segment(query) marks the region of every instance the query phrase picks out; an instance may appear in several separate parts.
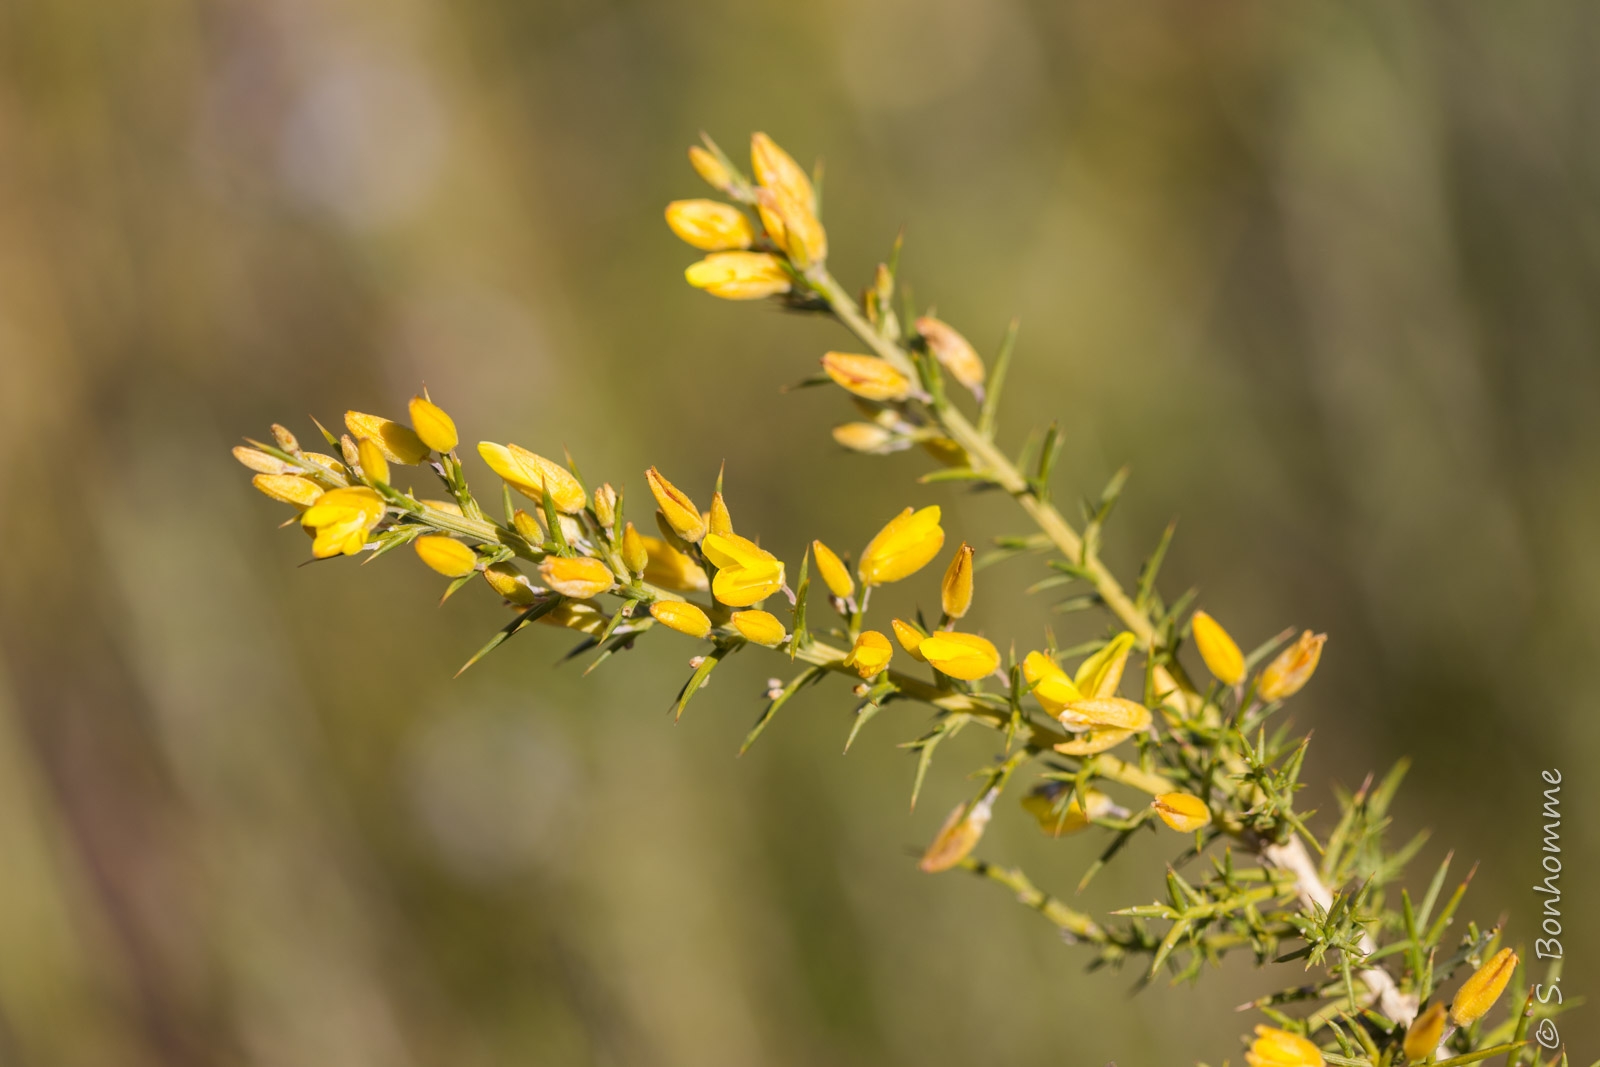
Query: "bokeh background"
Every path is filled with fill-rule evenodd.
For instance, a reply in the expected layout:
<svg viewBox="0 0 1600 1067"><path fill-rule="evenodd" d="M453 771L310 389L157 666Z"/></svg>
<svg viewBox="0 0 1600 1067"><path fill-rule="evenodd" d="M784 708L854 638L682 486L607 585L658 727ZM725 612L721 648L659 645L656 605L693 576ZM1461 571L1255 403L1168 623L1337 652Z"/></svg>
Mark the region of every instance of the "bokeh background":
<svg viewBox="0 0 1600 1067"><path fill-rule="evenodd" d="M435 607L439 582L408 556L302 569L308 545L227 454L241 436L358 409L395 414L424 381L472 439L515 440L641 492L651 462L703 499L722 461L735 518L793 559L812 536L854 547L904 504L944 503L952 539L1022 531L1007 501L912 484L922 460L844 455L825 433L849 409L829 390L784 394L842 334L766 306L721 304L682 284L691 253L662 224L665 200L701 194L683 152L702 127L733 149L763 128L805 160L823 155L836 271L856 285L906 224L905 276L988 352L1013 313L1024 323L1003 432L1060 418L1067 437L1057 491L1091 495L1125 461L1134 476L1108 535L1110 560L1126 573L1177 516L1165 588L1190 587L1249 644L1291 624L1332 633L1323 668L1293 713L1315 736L1309 801L1412 755L1395 832L1438 829L1412 876L1420 883L1451 847L1459 870L1481 861L1468 910L1531 939L1541 767L1566 772L1567 994L1595 988L1595 692L1600 631L1600 287L1598 10L1593 5L1140 3L913 0L803 4L372 0L12 1L0 7L0 752L0 1062L23 1065L271 1065L1184 1063L1235 1057L1251 1020L1231 1007L1277 982L1239 966L1197 987L1134 989L1133 974L1090 974L1039 918L973 878L919 875L911 861L994 744L973 730L946 747L915 813L907 810L917 712L884 713L842 757L850 698L835 686L807 692L742 760L733 757L772 665L754 654L727 665L675 729L664 712L689 652L668 635L580 680L561 633L530 632L454 682L451 673L503 618L482 592ZM1008 807L982 847L1069 891L1096 844L1049 841ZM982 573L976 620L991 636L1036 641L1048 605L1023 595L1039 564L1013 561ZM1076 901L1096 911L1156 897L1166 842L1152 839ZM1600 1026L1586 1007L1563 1023L1575 1052L1593 1057ZM937 596L933 570L894 593L905 606Z"/></svg>

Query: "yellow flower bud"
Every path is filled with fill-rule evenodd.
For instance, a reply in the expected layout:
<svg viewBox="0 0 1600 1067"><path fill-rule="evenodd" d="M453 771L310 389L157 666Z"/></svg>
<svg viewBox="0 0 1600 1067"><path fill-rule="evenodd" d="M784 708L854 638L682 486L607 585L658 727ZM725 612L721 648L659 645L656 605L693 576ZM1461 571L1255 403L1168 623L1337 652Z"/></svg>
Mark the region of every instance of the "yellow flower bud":
<svg viewBox="0 0 1600 1067"><path fill-rule="evenodd" d="M472 573L478 563L477 555L471 547L451 537L438 535L428 535L417 538L413 543L416 553L427 566L446 577L457 578Z"/></svg>
<svg viewBox="0 0 1600 1067"><path fill-rule="evenodd" d="M1407 1061L1422 1061L1435 1052L1443 1036L1447 1014L1443 1003L1434 1003L1416 1017L1407 1031L1403 1044L1403 1050Z"/></svg>
<svg viewBox="0 0 1600 1067"><path fill-rule="evenodd" d="M414 396L410 402L409 411L413 426L418 437L427 447L441 454L452 452L460 442L453 419L443 410L423 396Z"/></svg>
<svg viewBox="0 0 1600 1067"><path fill-rule="evenodd" d="M852 451L867 454L882 454L893 450L900 441L891 430L877 424L864 422L850 422L834 427L832 431L833 438L837 444Z"/></svg>
<svg viewBox="0 0 1600 1067"><path fill-rule="evenodd" d="M516 605L528 605L537 601L537 595L531 581L513 564L501 562L485 568L483 573L486 581L502 598Z"/></svg>
<svg viewBox="0 0 1600 1067"><path fill-rule="evenodd" d="M566 514L575 514L584 508L587 498L582 486L572 474L559 464L515 444L503 446L492 442L479 442L479 454L491 468L514 489L533 500L542 501L545 490L550 491L552 504L556 510Z"/></svg>
<svg viewBox="0 0 1600 1067"><path fill-rule="evenodd" d="M783 643L787 636L786 629L777 617L767 612L759 610L745 610L732 613L731 621L736 630L747 639L755 643L770 647L775 647Z"/></svg>
<svg viewBox="0 0 1600 1067"><path fill-rule="evenodd" d="M827 254L827 239L825 230L808 201L801 201L782 191L763 188L756 191L756 204L766 232L775 244L787 254L796 268L803 270L824 260Z"/></svg>
<svg viewBox="0 0 1600 1067"><path fill-rule="evenodd" d="M930 874L953 868L969 855L980 839L990 819L995 792L992 791L969 810L966 805L958 805L951 813L919 862L919 869Z"/></svg>
<svg viewBox="0 0 1600 1067"><path fill-rule="evenodd" d="M301 523L306 529L314 531L313 555L320 559L339 554L353 555L364 547L368 533L382 521L386 506L377 492L365 487L352 487L331 490L322 494L311 507L302 514Z"/></svg>
<svg viewBox="0 0 1600 1067"><path fill-rule="evenodd" d="M459 504L454 501L425 499L420 502L428 508L440 512L460 517L465 515Z"/></svg>
<svg viewBox="0 0 1600 1067"><path fill-rule="evenodd" d="M846 599L852 596L854 591L854 581L838 556L819 540L813 540L812 549L819 573L832 594L839 599Z"/></svg>
<svg viewBox="0 0 1600 1067"><path fill-rule="evenodd" d="M621 550L622 560L633 575L642 576L649 565L649 555L644 540L630 521L625 526L622 537Z"/></svg>
<svg viewBox="0 0 1600 1067"><path fill-rule="evenodd" d="M544 529L537 517L523 509L517 509L513 515L513 525L517 532L533 545L543 544L546 534Z"/></svg>
<svg viewBox="0 0 1600 1067"><path fill-rule="evenodd" d="M747 249L755 237L746 215L735 207L707 199L676 200L668 204L665 211L666 220L673 232L681 239L698 249L714 252L736 249Z"/></svg>
<svg viewBox="0 0 1600 1067"><path fill-rule="evenodd" d="M1208 824L1211 820L1211 814L1207 806L1200 798L1184 792L1173 792L1159 795L1153 798L1152 805L1156 813L1167 826L1180 832L1192 832Z"/></svg>
<svg viewBox="0 0 1600 1067"><path fill-rule="evenodd" d="M886 668L892 657L892 648L887 638L880 632L868 630L861 633L856 639L850 652L844 660L844 665L853 667L863 679L869 679Z"/></svg>
<svg viewBox="0 0 1600 1067"><path fill-rule="evenodd" d="M1304 1037L1263 1025L1258 1025L1255 1029L1256 1037L1245 1057L1248 1067L1325 1067L1325 1060L1316 1046Z"/></svg>
<svg viewBox="0 0 1600 1067"><path fill-rule="evenodd" d="M699 146L692 146L687 150L691 164L701 178L714 188L725 193L731 193L736 186L732 173L712 153Z"/></svg>
<svg viewBox="0 0 1600 1067"><path fill-rule="evenodd" d="M430 450L412 429L394 421L352 410L345 413L345 425L355 440L370 439L375 441L388 461L408 465L419 464L427 458Z"/></svg>
<svg viewBox="0 0 1600 1067"><path fill-rule="evenodd" d="M944 615L956 620L964 617L970 609L973 593L973 549L964 541L957 550L948 567L941 585L941 602Z"/></svg>
<svg viewBox="0 0 1600 1067"><path fill-rule="evenodd" d="M929 350L943 367L962 385L981 398L986 374L983 362L966 338L947 324L934 317L920 317L915 322L915 329L923 338Z"/></svg>
<svg viewBox="0 0 1600 1067"><path fill-rule="evenodd" d="M1109 727L1121 730L1137 731L1145 729L1150 725L1151 717L1147 708L1137 702L1117 697L1086 697L1080 700L1070 701L1058 715L1058 720L1070 728L1093 727Z"/></svg>
<svg viewBox="0 0 1600 1067"><path fill-rule="evenodd" d="M702 609L692 604L674 601L657 601L650 606L651 615L663 625L669 628L696 638L705 638L711 630L711 621Z"/></svg>
<svg viewBox="0 0 1600 1067"><path fill-rule="evenodd" d="M1074 687L1087 698L1113 697L1120 684L1129 654L1136 641L1135 635L1124 630L1080 665L1073 679Z"/></svg>
<svg viewBox="0 0 1600 1067"><path fill-rule="evenodd" d="M593 635L603 632L609 621L608 615L597 608L592 601L570 600L561 600L555 608L540 616L539 621L547 625L562 627L586 634Z"/></svg>
<svg viewBox="0 0 1600 1067"><path fill-rule="evenodd" d="M912 625L898 618L894 618L890 621L897 641L904 650L919 662L928 662L919 649L925 639L925 635Z"/></svg>
<svg viewBox="0 0 1600 1067"><path fill-rule="evenodd" d="M655 467L651 467L646 473L648 484L670 528L687 542L698 543L706 534L706 523L701 512L689 497L661 475Z"/></svg>
<svg viewBox="0 0 1600 1067"><path fill-rule="evenodd" d="M1043 652L1033 651L1025 657L1023 665L1024 680L1039 703L1052 715L1060 715L1069 703L1084 698L1082 694L1058 664Z"/></svg>
<svg viewBox="0 0 1600 1067"><path fill-rule="evenodd" d="M614 487L609 483L604 483L594 492L593 503L595 515L601 526L608 530L613 527L616 517L616 506L618 495Z"/></svg>
<svg viewBox="0 0 1600 1067"><path fill-rule="evenodd" d="M738 251L712 253L687 268L685 276L691 285L723 299L740 300L758 299L787 292L792 288L792 279L779 258L768 253Z"/></svg>
<svg viewBox="0 0 1600 1067"><path fill-rule="evenodd" d="M914 512L909 507L883 527L863 551L858 570L864 585L875 585L902 580L919 570L936 556L944 541L944 533L939 524L941 512L939 506L929 506Z"/></svg>
<svg viewBox="0 0 1600 1067"><path fill-rule="evenodd" d="M1197 647L1208 669L1217 680L1230 687L1238 685L1245 675L1244 657L1238 645L1222 626L1204 611L1198 610L1192 616L1192 632Z"/></svg>
<svg viewBox="0 0 1600 1067"><path fill-rule="evenodd" d="M358 470L360 466L359 450L355 438L348 433L340 436L339 444L344 463L350 470Z"/></svg>
<svg viewBox="0 0 1600 1067"><path fill-rule="evenodd" d="M824 371L831 379L855 395L874 401L892 401L906 398L911 392L911 381L886 360L868 355L834 352L827 352L821 360Z"/></svg>
<svg viewBox="0 0 1600 1067"><path fill-rule="evenodd" d="M362 438L358 444L358 456L362 472L369 481L382 485L389 484L390 475L388 463L378 445L372 438Z"/></svg>
<svg viewBox="0 0 1600 1067"><path fill-rule="evenodd" d="M642 575L645 581L659 587L681 592L698 592L710 589L710 583L703 568L691 557L677 549L663 539L645 535L639 537L647 552L647 564Z"/></svg>
<svg viewBox="0 0 1600 1067"><path fill-rule="evenodd" d="M731 516L721 492L715 492L713 498L710 511L706 521L709 532L724 535L733 534L733 526L731 520Z"/></svg>
<svg viewBox="0 0 1600 1067"><path fill-rule="evenodd" d="M712 591L717 600L731 607L746 607L770 596L782 587L784 580L784 564L774 556L740 535L708 533L702 541L702 549L707 559L718 569L712 583Z"/></svg>
<svg viewBox="0 0 1600 1067"><path fill-rule="evenodd" d="M1315 635L1306 629L1294 644L1278 655L1260 674L1257 692L1263 700L1271 702L1285 699L1299 691L1311 677L1318 664L1326 635Z"/></svg>
<svg viewBox="0 0 1600 1067"><path fill-rule="evenodd" d="M1000 661L998 650L990 641L973 634L938 631L924 638L919 645L920 656L941 673L963 680L977 680L995 671Z"/></svg>
<svg viewBox="0 0 1600 1067"><path fill-rule="evenodd" d="M759 184L766 189L780 192L808 206L814 204L814 192L807 174L792 157L769 138L765 133L758 132L752 135L751 150L752 170Z"/></svg>
<svg viewBox="0 0 1600 1067"><path fill-rule="evenodd" d="M239 462L248 468L261 474L272 475L282 474L289 468L283 461L261 450L241 445L233 448L232 453Z"/></svg>
<svg viewBox="0 0 1600 1067"><path fill-rule="evenodd" d="M1450 1017L1457 1026L1469 1026L1487 1013L1501 995L1512 976L1518 963L1518 956L1511 948L1505 948L1498 952L1462 984L1451 1004Z"/></svg>
<svg viewBox="0 0 1600 1067"><path fill-rule="evenodd" d="M1059 782L1047 782L1031 791L1022 799L1022 807L1034 816L1043 832L1054 837L1064 837L1078 832L1091 825L1091 819L1107 814L1114 805L1107 795L1095 789L1087 789L1088 811L1087 815L1075 795L1062 806L1063 799L1072 793L1071 787Z"/></svg>
<svg viewBox="0 0 1600 1067"><path fill-rule="evenodd" d="M255 474L251 484L264 494L277 501L309 508L324 492L323 488L309 478L291 474Z"/></svg>
<svg viewBox="0 0 1600 1067"><path fill-rule="evenodd" d="M545 558L540 564L539 571L545 585L564 596L576 599L588 599L606 591L614 584L614 576L608 567L600 560L584 557L552 557Z"/></svg>
<svg viewBox="0 0 1600 1067"><path fill-rule="evenodd" d="M1107 751L1128 740L1138 731L1108 726L1097 726L1090 729L1083 736L1053 746L1055 751L1064 754L1076 756L1087 756Z"/></svg>
<svg viewBox="0 0 1600 1067"><path fill-rule="evenodd" d="M297 454L301 451L299 444L294 434L282 425L274 423L271 427L272 432L279 448L291 454Z"/></svg>

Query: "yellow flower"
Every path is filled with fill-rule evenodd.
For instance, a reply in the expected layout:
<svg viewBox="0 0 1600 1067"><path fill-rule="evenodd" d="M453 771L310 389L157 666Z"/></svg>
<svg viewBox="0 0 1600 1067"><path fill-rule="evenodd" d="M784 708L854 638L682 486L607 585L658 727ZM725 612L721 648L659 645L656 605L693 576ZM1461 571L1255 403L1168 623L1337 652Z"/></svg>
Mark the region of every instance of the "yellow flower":
<svg viewBox="0 0 1600 1067"><path fill-rule="evenodd" d="M1464 982L1451 1003L1450 1016L1457 1026L1467 1027L1486 1014L1501 995L1513 974L1518 962L1518 956L1512 949L1506 948L1499 951Z"/></svg>
<svg viewBox="0 0 1600 1067"><path fill-rule="evenodd" d="M252 477L252 485L264 494L277 501L308 508L324 494L323 488L309 478L292 474L270 474L262 473Z"/></svg>
<svg viewBox="0 0 1600 1067"><path fill-rule="evenodd" d="M1087 698L1114 696L1121 680L1126 662L1136 639L1134 633L1123 631L1080 665L1073 679L1074 686Z"/></svg>
<svg viewBox="0 0 1600 1067"><path fill-rule="evenodd" d="M825 230L808 201L801 201L785 191L762 188L756 191L756 204L765 229L772 241L787 254L794 265L802 270L824 260L827 254L827 239Z"/></svg>
<svg viewBox="0 0 1600 1067"><path fill-rule="evenodd" d="M965 616L970 609L973 593L973 549L964 541L954 554L941 584L941 603L944 614L953 619L959 619Z"/></svg>
<svg viewBox="0 0 1600 1067"><path fill-rule="evenodd" d="M1315 1045L1304 1037L1263 1025L1258 1025L1255 1029L1256 1037L1245 1057L1248 1067L1324 1067L1325 1061L1321 1053Z"/></svg>
<svg viewBox="0 0 1600 1067"><path fill-rule="evenodd" d="M1403 1051L1408 1061L1422 1061L1434 1052L1442 1039L1447 1015L1445 1007L1442 1003L1434 1003L1419 1015L1408 1028L1403 1044Z"/></svg>
<svg viewBox="0 0 1600 1067"><path fill-rule="evenodd" d="M274 475L283 474L289 467L283 461L261 450L241 445L233 448L232 453L237 460L248 468L261 474Z"/></svg>
<svg viewBox="0 0 1600 1067"><path fill-rule="evenodd" d="M650 606L650 612L657 621L669 628L696 638L704 638L710 633L711 621L702 609L692 604L674 601L657 601Z"/></svg>
<svg viewBox="0 0 1600 1067"><path fill-rule="evenodd" d="M609 483L604 483L594 492L593 503L595 515L601 526L608 530L614 526L616 515L615 511L618 495L614 487Z"/></svg>
<svg viewBox="0 0 1600 1067"><path fill-rule="evenodd" d="M710 511L706 520L709 532L724 535L733 534L733 528L730 513L721 492L714 493Z"/></svg>
<svg viewBox="0 0 1600 1067"><path fill-rule="evenodd" d="M831 379L852 393L865 399L882 402L904 399L911 391L911 381L886 360L868 355L834 352L828 352L820 359L824 370Z"/></svg>
<svg viewBox="0 0 1600 1067"><path fill-rule="evenodd" d="M384 485L388 484L390 476L388 464L380 448L373 439L363 437L358 444L358 456L362 472L370 482Z"/></svg>
<svg viewBox="0 0 1600 1067"><path fill-rule="evenodd" d="M731 193L735 186L732 174L712 153L699 146L692 146L687 150L691 164L701 178L713 187L725 193Z"/></svg>
<svg viewBox="0 0 1600 1067"><path fill-rule="evenodd" d="M650 558L644 538L640 535L632 523L628 522L625 526L622 539L621 554L623 561L633 575L643 575L649 566ZM704 580L703 571L700 579Z"/></svg>
<svg viewBox="0 0 1600 1067"><path fill-rule="evenodd" d="M787 292L792 288L792 279L779 258L767 253L738 251L712 253L687 268L685 277L691 285L720 298L736 300L758 299Z"/></svg>
<svg viewBox="0 0 1600 1067"><path fill-rule="evenodd" d="M944 541L944 533L939 523L941 513L939 506L930 506L914 512L909 507L883 527L863 551L858 571L864 584L875 585L902 580L923 567L936 556Z"/></svg>
<svg viewBox="0 0 1600 1067"><path fill-rule="evenodd" d="M1119 697L1087 697L1069 702L1056 718L1069 728L1096 727L1110 727L1118 730L1139 731L1147 728L1151 720L1150 712L1142 704Z"/></svg>
<svg viewBox="0 0 1600 1067"><path fill-rule="evenodd" d="M471 547L451 537L438 535L426 535L418 538L413 542L417 555L430 568L449 578L458 578L472 573L478 562L477 555Z"/></svg>
<svg viewBox="0 0 1600 1067"><path fill-rule="evenodd" d="M966 338L947 324L934 317L920 317L915 322L915 329L923 338L929 350L944 368L962 385L981 398L985 377L985 368L983 362Z"/></svg>
<svg viewBox="0 0 1600 1067"><path fill-rule="evenodd" d="M408 465L419 464L427 458L430 450L412 429L394 421L352 410L345 413L345 425L355 440L370 439L374 440L388 461Z"/></svg>
<svg viewBox="0 0 1600 1067"><path fill-rule="evenodd" d="M1109 812L1113 805L1110 798L1099 790L1087 789L1088 811L1087 816L1075 795L1067 801L1065 807L1060 806L1064 795L1072 792L1071 787L1059 782L1048 782L1029 792L1021 802L1024 809L1034 816L1043 832L1054 837L1063 837L1080 831L1091 825L1091 818L1097 818Z"/></svg>
<svg viewBox="0 0 1600 1067"><path fill-rule="evenodd" d="M839 599L846 599L852 596L854 591L854 581L838 556L819 540L814 540L811 545L819 573L832 594Z"/></svg>
<svg viewBox="0 0 1600 1067"><path fill-rule="evenodd" d="M850 422L834 427L831 432L835 442L846 449L865 454L882 454L893 450L898 441L893 432L883 426L866 422Z"/></svg>
<svg viewBox="0 0 1600 1067"><path fill-rule="evenodd" d="M409 412L416 435L427 447L441 454L452 452L460 442L453 419L443 410L423 396L414 396L410 402Z"/></svg>
<svg viewBox="0 0 1600 1067"><path fill-rule="evenodd" d="M953 868L969 855L980 839L990 819L995 792L991 791L969 810L967 805L958 805L950 814L919 862L919 869L930 874Z"/></svg>
<svg viewBox="0 0 1600 1067"><path fill-rule="evenodd" d="M1306 629L1295 643L1277 656L1260 674L1257 691L1262 699L1269 702L1283 700L1299 691L1311 677L1318 664L1326 635L1315 635Z"/></svg>
<svg viewBox="0 0 1600 1067"><path fill-rule="evenodd" d="M1211 814L1207 806L1200 798L1184 792L1172 792L1153 797L1152 806L1162 821L1171 828L1180 832L1192 832L1208 824L1211 820Z"/></svg>
<svg viewBox="0 0 1600 1067"><path fill-rule="evenodd" d="M536 501L541 501L547 488L551 494L551 501L556 510L568 514L574 514L582 510L588 500L582 486L565 467L514 444L504 446L491 442L479 442L479 453L492 470L520 493Z"/></svg>
<svg viewBox="0 0 1600 1067"><path fill-rule="evenodd" d="M755 643L770 647L775 647L783 643L787 635L786 629L777 617L767 612L759 610L734 611L731 616L731 621L736 630L747 639Z"/></svg>
<svg viewBox="0 0 1600 1067"><path fill-rule="evenodd" d="M1070 702L1082 699L1082 694L1060 666L1042 651L1032 651L1025 657L1023 665L1023 677L1035 698L1051 715L1059 715Z"/></svg>
<svg viewBox="0 0 1600 1067"><path fill-rule="evenodd" d="M734 207L707 199L676 200L668 204L665 211L666 222L678 237L698 249L711 252L748 248L754 239L754 234L746 215Z"/></svg>
<svg viewBox="0 0 1600 1067"><path fill-rule="evenodd" d="M938 631L924 638L919 645L920 656L941 673L963 680L976 680L993 672L999 666L1000 658L997 648L989 641L974 634Z"/></svg>
<svg viewBox="0 0 1600 1067"><path fill-rule="evenodd" d="M1244 657L1238 645L1222 626L1203 610L1197 610L1192 617L1192 631L1196 645L1208 669L1217 680L1228 686L1236 686L1243 679L1245 672Z"/></svg>
<svg viewBox="0 0 1600 1067"><path fill-rule="evenodd" d="M717 569L712 585L713 594L718 601L731 607L745 607L764 599L781 589L784 581L784 563L751 541L736 534L725 535L710 533L702 540L702 549L708 559Z"/></svg>
<svg viewBox="0 0 1600 1067"><path fill-rule="evenodd" d="M881 632L868 630L861 633L856 639L850 652L844 660L844 665L853 667L863 679L871 678L886 668L892 657L892 648L887 638Z"/></svg>
<svg viewBox="0 0 1600 1067"><path fill-rule="evenodd" d="M322 494L300 518L305 529L316 531L312 554L318 558L325 558L338 554L353 555L364 547L367 535L383 519L385 508L382 498L374 490L365 487L337 488Z"/></svg>
<svg viewBox="0 0 1600 1067"><path fill-rule="evenodd" d="M916 660L920 662L928 662L920 651L920 647L926 636L919 630L910 624L895 617L891 622L892 628L896 638L901 647Z"/></svg>
<svg viewBox="0 0 1600 1067"><path fill-rule="evenodd" d="M643 534L639 538L647 553L647 562L642 575L646 582L659 587L681 592L698 592L708 590L710 585L704 570L693 558L675 548L665 540Z"/></svg>
<svg viewBox="0 0 1600 1067"><path fill-rule="evenodd" d="M545 558L540 564L539 571L544 584L563 596L579 599L587 599L609 590L614 582L614 576L608 567L600 560L584 557L552 557Z"/></svg>
<svg viewBox="0 0 1600 1067"><path fill-rule="evenodd" d="M509 602L520 605L528 605L537 601L537 595L531 582L525 574L512 564L501 561L484 569L484 578L497 594Z"/></svg>
<svg viewBox="0 0 1600 1067"><path fill-rule="evenodd" d="M685 541L692 543L699 542L706 534L706 524L702 514L690 498L661 475L655 467L651 467L646 473L648 484L669 526Z"/></svg>
<svg viewBox="0 0 1600 1067"><path fill-rule="evenodd" d="M752 134L751 151L752 170L759 184L767 189L784 193L799 202L811 206L814 202L814 192L810 181L804 169L787 153L762 132Z"/></svg>

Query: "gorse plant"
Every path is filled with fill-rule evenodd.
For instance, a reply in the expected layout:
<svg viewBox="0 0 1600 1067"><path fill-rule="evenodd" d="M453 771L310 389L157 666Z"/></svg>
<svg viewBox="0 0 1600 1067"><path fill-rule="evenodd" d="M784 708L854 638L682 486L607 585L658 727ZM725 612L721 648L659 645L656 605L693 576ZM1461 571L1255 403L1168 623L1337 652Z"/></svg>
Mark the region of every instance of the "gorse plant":
<svg viewBox="0 0 1600 1067"><path fill-rule="evenodd" d="M1010 495L1036 527L1028 536L995 538L994 555L1046 554L1049 573L1032 588L1068 593L1058 609L1104 611L1110 622L1103 640L1059 650L1048 635L1022 657L960 626L972 602L976 561L967 543L950 552L939 588L939 620L870 617L873 588L924 574L946 549L937 505L893 515L853 561L815 540L794 569L736 526L717 480L707 509L653 467L646 474L654 532L642 533L609 482L590 489L569 455L562 464L513 444L480 443L477 450L501 482L486 500L467 484L453 420L424 395L410 401L410 425L349 411L343 437L319 427L334 454L305 451L287 429L234 451L266 495L296 507L317 558L410 547L455 590L480 577L516 614L466 665L535 622L578 632L595 665L664 628L701 644L675 706L679 715L723 660L751 649L792 664L792 676L773 685L743 748L750 747L800 688L842 675L856 699L847 742L888 705L922 706L932 724L907 746L915 755L912 803L942 743L970 726L995 730L1000 752L970 799L953 810L919 862L923 871L963 870L1002 885L1088 953L1091 962L1192 979L1230 953L1250 953L1260 965L1296 961L1291 986L1249 1004L1268 1020L1256 1027L1244 1059L1257 1067L1335 1064L1471 1063L1502 1054L1510 1066L1540 1062L1528 1027L1548 1009L1500 929L1456 920L1470 877L1450 888L1447 858L1417 898L1399 882L1423 835L1395 847L1384 836L1404 765L1338 799L1339 817L1318 834L1295 803L1307 742L1273 722L1285 703L1314 677L1325 637L1288 631L1246 653L1217 620L1157 591L1170 526L1129 588L1102 564L1098 547L1124 481L1116 476L1074 525L1051 498L1051 472L1062 440L1054 428L1031 437L1015 459L997 442L997 414L1016 336L1014 323L989 366L955 328L916 309L897 280L898 243L858 301L832 276L813 178L764 134L754 135L750 178L709 140L689 151L695 170L727 200L677 200L665 212L673 232L707 254L686 271L690 284L730 300L768 300L838 321L867 351L825 353L818 382L840 385L862 415L832 432L842 446L873 455L921 446L938 464L921 482L958 481ZM1007 792L1046 835L1096 834L1105 840L1080 889L1138 833L1173 833L1175 853L1156 901L1093 917L978 849L986 827ZM425 499L393 484L394 464L428 466L443 482L439 499Z"/></svg>

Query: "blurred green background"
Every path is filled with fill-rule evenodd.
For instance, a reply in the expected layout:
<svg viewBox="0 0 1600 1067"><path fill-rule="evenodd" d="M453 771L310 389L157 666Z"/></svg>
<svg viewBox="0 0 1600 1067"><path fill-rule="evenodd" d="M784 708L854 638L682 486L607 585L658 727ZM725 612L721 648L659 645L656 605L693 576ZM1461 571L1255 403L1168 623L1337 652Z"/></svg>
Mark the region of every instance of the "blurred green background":
<svg viewBox="0 0 1600 1067"><path fill-rule="evenodd" d="M641 492L652 462L703 501L723 459L734 518L794 561L812 536L852 549L905 504L944 503L951 542L1024 529L1008 501L913 485L924 459L848 456L825 433L848 409L834 390L782 395L842 333L763 305L724 305L682 284L691 253L662 224L665 200L702 194L683 151L703 127L732 149L763 128L805 161L823 155L835 270L853 287L906 224L905 276L988 353L1013 313L1024 323L1003 433L1059 418L1068 437L1057 492L1091 494L1125 461L1134 476L1109 533L1108 557L1125 575L1177 515L1167 592L1192 586L1247 646L1290 624L1332 633L1321 671L1292 713L1314 733L1310 804L1407 754L1416 758L1396 830L1439 829L1412 875L1420 883L1451 847L1459 870L1481 860L1467 910L1532 938L1541 767L1566 771L1567 995L1596 988L1600 933L1579 902L1596 892L1593 671L1600 642L1600 283L1599 8L1582 4L1070 3L938 0L798 4L364 0L10 1L0 13L0 691L0 1063L35 1065L271 1065L1183 1063L1234 1056L1253 1019L1232 1006L1296 977L1235 967L1199 986L1133 991L1133 974L1090 974L1040 919L973 878L919 875L911 861L994 744L971 730L939 756L917 812L906 812L918 712L885 712L841 758L850 698L835 684L793 702L749 756L733 758L775 661L752 654L727 665L675 729L664 712L691 646L666 634L585 679L552 665L571 642L540 628L453 682L452 672L504 617L484 591L435 607L440 582L408 555L300 569L308 547L227 453L277 419L313 441L308 412L333 425L347 407L396 415L423 381L472 440L514 440ZM981 848L1068 892L1096 844L1046 841L1008 802ZM1041 573L1031 560L982 572L975 622L1003 642L1038 643L1049 606L1020 592ZM1170 841L1152 838L1075 902L1096 911L1155 898ZM1586 1007L1563 1022L1575 1051L1593 1056L1600 1026ZM933 603L934 569L894 591L894 604Z"/></svg>

